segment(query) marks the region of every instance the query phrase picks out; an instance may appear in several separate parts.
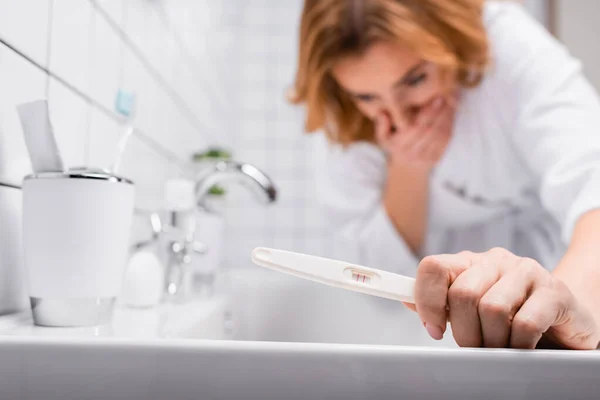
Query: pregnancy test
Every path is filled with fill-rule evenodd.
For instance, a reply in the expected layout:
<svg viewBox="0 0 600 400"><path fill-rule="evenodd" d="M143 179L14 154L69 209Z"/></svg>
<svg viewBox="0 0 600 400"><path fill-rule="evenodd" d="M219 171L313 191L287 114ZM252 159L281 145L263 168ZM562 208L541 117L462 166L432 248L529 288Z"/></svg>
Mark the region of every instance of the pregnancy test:
<svg viewBox="0 0 600 400"><path fill-rule="evenodd" d="M252 255L252 261L257 265L301 278L332 286L393 300L414 304L414 287L415 279L385 271L347 263L341 261L286 251L261 247L253 250Z"/></svg>

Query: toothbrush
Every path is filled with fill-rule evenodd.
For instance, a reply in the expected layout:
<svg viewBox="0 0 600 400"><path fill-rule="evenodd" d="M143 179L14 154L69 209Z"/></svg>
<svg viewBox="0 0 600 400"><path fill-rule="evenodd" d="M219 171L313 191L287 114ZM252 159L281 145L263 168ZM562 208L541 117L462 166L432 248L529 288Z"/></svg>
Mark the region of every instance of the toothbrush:
<svg viewBox="0 0 600 400"><path fill-rule="evenodd" d="M389 299L414 304L414 285L415 279L397 274L366 267L314 256L269 248L255 248L252 253L252 261L257 265L301 278L340 288Z"/></svg>
<svg viewBox="0 0 600 400"><path fill-rule="evenodd" d="M118 143L113 162L109 169L112 173L118 173L123 156L130 138L135 133L135 129L133 123L135 103L135 95L122 89L118 91L115 103L116 112L125 118L125 130Z"/></svg>
<svg viewBox="0 0 600 400"><path fill-rule="evenodd" d="M114 161L109 170L110 171L115 174L119 172L119 170L123 155L126 149L126 147L130 138L134 133L135 129L128 121L125 131L122 135L117 145L117 149L115 154Z"/></svg>

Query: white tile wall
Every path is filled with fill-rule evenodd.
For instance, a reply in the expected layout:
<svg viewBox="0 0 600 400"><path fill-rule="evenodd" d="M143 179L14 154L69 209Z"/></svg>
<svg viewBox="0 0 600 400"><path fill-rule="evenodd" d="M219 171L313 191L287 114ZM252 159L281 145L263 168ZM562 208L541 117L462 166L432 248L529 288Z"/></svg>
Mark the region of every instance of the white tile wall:
<svg viewBox="0 0 600 400"><path fill-rule="evenodd" d="M121 0L94 0L94 4L98 6L100 12L105 12L115 24L121 28L125 27L125 2Z"/></svg>
<svg viewBox="0 0 600 400"><path fill-rule="evenodd" d="M119 36L106 19L98 15L95 15L92 37L92 43L93 51L90 57L91 62L90 75L90 96L98 102L108 109L113 109L115 102L115 96L119 88L123 86L123 79L124 57L126 47L122 42ZM116 4L121 3L113 1L105 3Z"/></svg>
<svg viewBox="0 0 600 400"><path fill-rule="evenodd" d="M21 192L15 189L1 189L0 195L0 232L0 310L5 313L22 309L28 305L22 269L21 238Z"/></svg>
<svg viewBox="0 0 600 400"><path fill-rule="evenodd" d="M225 2L210 0L0 0L0 182L19 182L30 168L14 106L21 102L48 96L60 148L69 166L82 163L106 168L112 162L116 143L124 129L122 120L114 111L115 92L120 88L135 92L138 100L134 122L138 130L126 151L121 172L137 182L137 207L151 210L162 205L162 188L165 180L181 173L192 152L214 143L230 146L236 159L255 164L271 175L281 192L277 205L265 208L242 188L229 188L225 263L230 266L248 265L248 255L254 246L271 246L326 255L329 243L322 230L326 223L317 202L318 152L319 141L302 135L303 111L286 103L284 93L293 80L296 56L297 24L302 0L233 0ZM26 305L21 276L20 229L20 193L17 189L0 188L0 314ZM145 224L138 218L133 237L144 236Z"/></svg>
<svg viewBox="0 0 600 400"><path fill-rule="evenodd" d="M91 112L91 107L86 101L76 94L68 89L55 79L50 79L48 99L51 116L56 138L61 154L66 165L75 166L81 166L85 164L85 151Z"/></svg>
<svg viewBox="0 0 600 400"><path fill-rule="evenodd" d="M251 162L268 171L280 190L280 197L277 204L265 210L249 197L231 202L234 209L228 230L230 238L227 244L231 250L225 254L228 265L247 265L247 251L262 245L279 247L291 250L323 254L328 241L319 227L314 228L314 220L324 219L318 203L313 170L307 161L311 148L310 139L302 135L303 111L285 103L285 91L292 84L295 71L297 24L302 1L296 0L283 3L275 0L265 0L258 2L238 1L239 15L233 28L236 33L235 61L240 67L230 78L232 89L228 91L232 111L236 116L232 133L233 142L239 144L233 148L237 158ZM309 225L306 210L313 210L316 217L311 215Z"/></svg>
<svg viewBox="0 0 600 400"><path fill-rule="evenodd" d="M90 58L93 53L93 37L95 16L90 1L72 0L58 0L52 2L52 26L50 38L50 70L69 82L83 92L89 92L90 80Z"/></svg>
<svg viewBox="0 0 600 400"><path fill-rule="evenodd" d="M0 71L13 71L10 75L6 73L0 74L0 148L0 181L18 184L23 176L31 172L31 166L27 155L23 138L20 133L21 127L14 105L44 96L46 76L18 55L0 43ZM0 188L0 312L7 312L19 309L26 306L22 275L21 238L21 192L15 189ZM6 97L3 93L12 93L11 99Z"/></svg>
<svg viewBox="0 0 600 400"><path fill-rule="evenodd" d="M16 2L13 0L0 0L0 36L11 43L18 44L20 50L39 63L46 65L47 63L48 48L47 44L49 16L52 0L20 0Z"/></svg>
<svg viewBox="0 0 600 400"><path fill-rule="evenodd" d="M91 118L88 145L88 164L105 168L112 165L115 159L115 150L123 129L120 123L116 121L97 109L92 109L90 119Z"/></svg>
<svg viewBox="0 0 600 400"><path fill-rule="evenodd" d="M202 59L193 59L185 50L180 32L174 30L182 17L191 29L186 32L187 37L194 36L194 23L181 7L178 12L168 12L171 4L136 0L0 0L0 135L0 183L19 184L23 176L31 171L15 106L22 102L47 97L60 150L68 166L87 164L106 168L113 162L116 143L124 130L122 118L113 111L116 95L119 88L135 92L138 101L134 123L139 132L130 140L120 172L136 181L138 208L153 209L162 206L162 188L166 179L180 174L191 153L208 145L207 137L217 131L219 119L210 107L212 103L198 82L213 82L209 68L199 71ZM0 186L0 314L26 306L21 276L20 221L20 190ZM144 236L145 222L138 217L139 225L134 227L134 238ZM213 128L210 132L201 132L201 123L211 115ZM176 82L177 71L188 71ZM172 2L178 8L182 3Z"/></svg>
<svg viewBox="0 0 600 400"><path fill-rule="evenodd" d="M25 174L31 172L31 165L27 154L23 137L20 133L22 128L14 105L44 97L47 77L43 72L35 67L4 45L0 43L0 71L6 72L0 74L0 179L18 183ZM10 98L5 94L11 93ZM10 75L6 71L11 71Z"/></svg>

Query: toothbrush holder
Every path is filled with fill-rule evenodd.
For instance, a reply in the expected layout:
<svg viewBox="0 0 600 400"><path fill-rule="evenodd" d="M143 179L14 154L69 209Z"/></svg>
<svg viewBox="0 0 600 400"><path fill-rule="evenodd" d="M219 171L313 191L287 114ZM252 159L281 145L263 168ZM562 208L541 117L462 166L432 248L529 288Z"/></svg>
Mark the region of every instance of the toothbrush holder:
<svg viewBox="0 0 600 400"><path fill-rule="evenodd" d="M68 327L100 325L110 322L116 298L120 291L128 257L130 233L133 216L135 192L133 182L102 170L84 169L73 169L66 172L52 172L35 174L25 177L23 184L23 241L26 278L35 325Z"/></svg>

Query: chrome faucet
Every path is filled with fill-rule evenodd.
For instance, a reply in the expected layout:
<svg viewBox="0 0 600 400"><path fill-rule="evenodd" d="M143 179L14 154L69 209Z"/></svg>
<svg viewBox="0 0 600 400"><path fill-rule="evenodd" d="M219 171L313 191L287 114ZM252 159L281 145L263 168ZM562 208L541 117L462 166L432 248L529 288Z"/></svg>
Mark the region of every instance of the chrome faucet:
<svg viewBox="0 0 600 400"><path fill-rule="evenodd" d="M190 270L189 265L194 254L203 254L210 250L204 244L196 242L193 238L196 226L196 216L198 211L213 212L207 200L210 190L214 185L232 183L240 184L250 189L261 203L268 204L275 202L277 197L277 192L270 178L256 167L250 164L227 161L220 161L197 175L195 179L195 199L198 210L192 210L169 212L167 228L161 228L167 235L167 265L165 285L165 300L170 301L180 301L184 299L186 294L185 288ZM156 219L152 226L158 226Z"/></svg>
<svg viewBox="0 0 600 400"><path fill-rule="evenodd" d="M269 177L253 165L245 163L240 163L232 161L220 161L210 168L200 172L196 177L196 198L198 207L203 210L212 211L207 201L208 195L210 190L214 185L231 182L238 183L250 189L262 204L267 204L274 203L277 198L277 191Z"/></svg>
<svg viewBox="0 0 600 400"><path fill-rule="evenodd" d="M277 191L270 178L256 167L250 164L227 161L221 161L197 174L194 180L194 196L196 207L180 210L170 210L165 213L151 212L137 210L138 214L148 217L152 233L151 238L133 245L133 250L138 250L158 243L160 256L166 264L164 292L164 300L172 302L185 300L186 292L185 287L188 282L189 266L195 254L204 254L209 251L204 244L195 241L196 219L198 211L213 212L208 201L209 193L212 187L219 184L234 183L240 184L251 190L261 204L275 203L277 196Z"/></svg>
<svg viewBox="0 0 600 400"><path fill-rule="evenodd" d="M204 244L195 241L194 236L196 228L196 210L191 209L187 210L168 211L168 215L167 228L164 235L166 241L167 261L165 274L164 299L170 302L184 301L187 273L193 254L205 254L207 250Z"/></svg>

